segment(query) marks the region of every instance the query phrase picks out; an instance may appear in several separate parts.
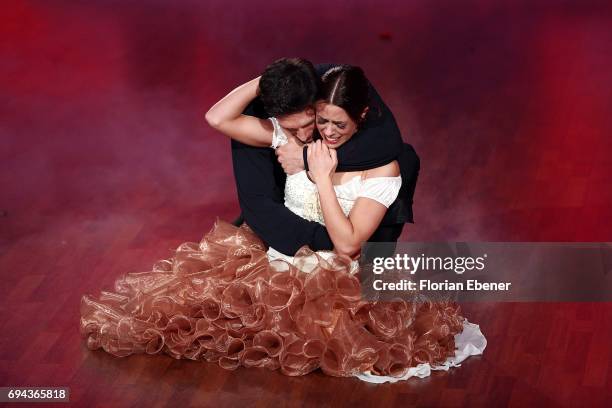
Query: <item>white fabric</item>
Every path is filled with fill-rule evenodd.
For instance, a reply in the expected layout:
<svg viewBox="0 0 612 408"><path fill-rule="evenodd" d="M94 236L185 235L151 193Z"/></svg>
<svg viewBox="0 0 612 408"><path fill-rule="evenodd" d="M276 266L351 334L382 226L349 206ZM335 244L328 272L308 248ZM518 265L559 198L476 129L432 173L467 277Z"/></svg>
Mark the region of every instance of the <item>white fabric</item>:
<svg viewBox="0 0 612 408"><path fill-rule="evenodd" d="M457 367L470 356L478 355L482 355L487 345L487 341L480 329L479 325L469 322L465 318L463 331L455 336L455 341L456 347L455 356L449 358L441 365L432 367L428 364L421 364L410 368L402 377L380 376L374 375L369 372L360 373L355 375L358 379L372 383L383 383L388 382L393 383L415 377L424 378L430 375L431 371L442 370L447 371L452 367Z"/></svg>
<svg viewBox="0 0 612 408"><path fill-rule="evenodd" d="M358 197L366 197L375 200L388 208L394 202L398 195L401 187L401 176L395 177L374 177L365 179L361 184L359 192L357 193Z"/></svg>
<svg viewBox="0 0 612 408"><path fill-rule="evenodd" d="M384 205L388 208L396 198L401 187L401 176L393 177L374 177L363 180L359 174L348 181L334 187L338 201L344 213L348 216L357 199L361 197L366 197L377 201ZM309 180L305 170L287 177L285 188L285 206L299 216L308 220L318 222L325 225L319 199L316 185Z"/></svg>
<svg viewBox="0 0 612 408"><path fill-rule="evenodd" d="M277 119L273 117L269 118L273 125L273 129L272 142L271 147L275 149L280 146L288 142L287 136L285 134Z"/></svg>
<svg viewBox="0 0 612 408"><path fill-rule="evenodd" d="M315 254L309 257L302 257L299 266L300 271L307 273L311 273L320 262ZM294 265L297 265L294 257L286 255L270 247L267 253L269 261L282 260ZM328 260L336 254L332 251L317 251L316 254L325 260ZM359 268L359 260L353 260L349 268L349 273L354 274L358 272Z"/></svg>

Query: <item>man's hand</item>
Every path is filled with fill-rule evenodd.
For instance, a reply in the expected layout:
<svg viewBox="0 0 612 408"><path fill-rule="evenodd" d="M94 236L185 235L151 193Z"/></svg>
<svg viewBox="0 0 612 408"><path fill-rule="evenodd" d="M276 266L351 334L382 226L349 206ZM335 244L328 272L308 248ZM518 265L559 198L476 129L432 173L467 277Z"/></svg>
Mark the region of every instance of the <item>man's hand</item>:
<svg viewBox="0 0 612 408"><path fill-rule="evenodd" d="M289 137L287 143L279 147L275 150L278 160L287 175L291 175L304 170L303 153L303 145L296 137Z"/></svg>

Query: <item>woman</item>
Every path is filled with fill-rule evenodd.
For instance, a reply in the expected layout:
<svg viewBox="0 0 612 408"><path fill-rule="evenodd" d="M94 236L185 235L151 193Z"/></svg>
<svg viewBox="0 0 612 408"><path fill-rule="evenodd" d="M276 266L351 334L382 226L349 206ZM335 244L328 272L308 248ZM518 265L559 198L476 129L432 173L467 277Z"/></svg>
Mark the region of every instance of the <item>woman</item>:
<svg viewBox="0 0 612 408"><path fill-rule="evenodd" d="M354 257L358 255L360 242L366 241L379 224L387 208L395 199L402 183L396 162L366 172L333 173L337 163L334 149L350 141L367 114L367 81L359 67L335 67L324 75L319 99L316 105L316 125L322 139L308 147L309 173L301 172L286 178L285 205L299 216L326 224L336 252L313 252L305 247L291 258L265 246L246 226L238 228L219 221L200 243L182 243L172 259L158 262L151 272L125 275L116 282L115 293L103 292L99 300L86 296L82 300L81 328L91 349L101 348L119 357L139 352L155 353L164 352L174 357L218 362L221 367L232 369L240 366L279 369L286 375L303 375L320 367L327 375L363 377L372 373L383 378L406 376L420 364L441 364L455 352L454 336L462 330L464 320L452 303L362 302ZM207 120L221 132L244 143L262 146L278 146L294 135L287 136L274 117L267 121L241 115L242 110L256 96L257 78L233 91L208 111Z"/></svg>

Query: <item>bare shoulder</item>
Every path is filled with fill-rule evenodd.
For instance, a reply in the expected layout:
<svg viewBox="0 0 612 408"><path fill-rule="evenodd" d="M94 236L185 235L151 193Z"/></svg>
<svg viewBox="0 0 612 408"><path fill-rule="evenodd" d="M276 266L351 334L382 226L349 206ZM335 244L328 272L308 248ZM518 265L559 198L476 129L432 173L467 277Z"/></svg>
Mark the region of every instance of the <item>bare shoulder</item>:
<svg viewBox="0 0 612 408"><path fill-rule="evenodd" d="M381 177L396 177L400 175L400 170L398 162L395 160L388 164L383 166L368 170L366 174L366 178Z"/></svg>

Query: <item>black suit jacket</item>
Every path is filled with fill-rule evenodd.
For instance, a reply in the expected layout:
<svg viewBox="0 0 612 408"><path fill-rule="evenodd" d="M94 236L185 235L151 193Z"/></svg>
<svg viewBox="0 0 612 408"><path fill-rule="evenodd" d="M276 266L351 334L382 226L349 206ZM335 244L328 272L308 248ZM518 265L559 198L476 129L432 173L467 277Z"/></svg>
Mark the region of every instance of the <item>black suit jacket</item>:
<svg viewBox="0 0 612 408"><path fill-rule="evenodd" d="M284 187L286 176L272 149L249 146L232 140L232 158L239 202L244 220L265 243L283 253L293 256L300 247L307 245L314 250L329 250L334 247L325 227L316 222L308 221L296 215L284 206ZM373 87L370 85L371 113L365 123L349 142L337 149L339 163L336 171L359 171L378 167L397 159L400 164L403 182L399 197L388 210L380 226L370 240L377 241L396 241L405 222L413 222L412 209L412 197L418 171L418 157L411 146L403 144L398 127L392 114ZM268 117L260 101L256 98L245 110L245 114L264 118ZM329 64L316 65L317 72L321 75L333 65Z"/></svg>

